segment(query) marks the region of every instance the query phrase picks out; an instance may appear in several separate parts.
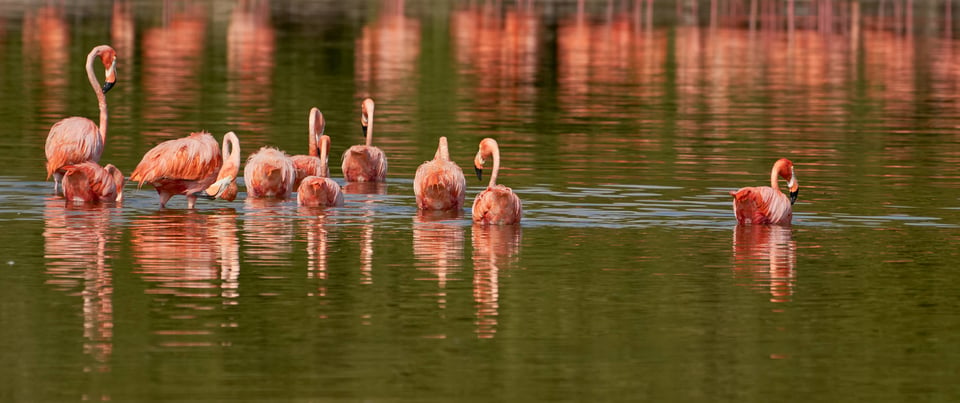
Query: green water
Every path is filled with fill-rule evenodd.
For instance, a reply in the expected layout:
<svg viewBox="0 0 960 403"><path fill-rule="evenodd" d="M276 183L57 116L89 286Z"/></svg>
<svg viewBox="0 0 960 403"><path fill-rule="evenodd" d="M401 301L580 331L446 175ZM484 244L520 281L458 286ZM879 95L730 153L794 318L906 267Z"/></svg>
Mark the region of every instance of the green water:
<svg viewBox="0 0 960 403"><path fill-rule="evenodd" d="M4 120L0 165L0 401L165 400L327 401L331 400L488 401L955 401L960 395L960 275L955 268L960 252L960 132L959 43L932 28L907 35L865 23L858 32L799 30L792 34L678 18L673 3L657 2L653 27L638 26L630 2L588 2L578 19L575 2L537 2L529 9L512 4L408 2L400 15L394 3L275 2L263 8L217 1L53 6L0 5L0 119ZM201 200L193 212L179 196L161 211L155 191L126 184L123 206L68 206L45 180L43 142L51 124L71 114L96 118L96 101L82 71L86 52L101 42L113 45L119 54L118 83L109 93L110 126L102 163L114 163L128 176L144 153L159 142L205 128L219 139L230 129L239 135L244 158L262 145L274 145L292 154L305 153L308 108L322 109L334 150L332 176L343 184L338 155L360 141L359 101L369 95L377 100L375 144L384 149L391 165L385 186L347 189L345 207L326 210L298 208L295 201L254 202L241 193L235 202ZM480 139L493 136L500 142L504 167L499 178L524 200L522 225L486 228L471 225L469 205L484 184L469 176L466 207L456 215L418 215L412 190L413 172L434 153L438 136L448 136L452 158L468 173ZM768 184L771 165L780 156L793 159L801 188L791 227L737 227L728 191ZM941 9L918 5L917 18L942 17ZM871 3L863 3L864 21L877 17Z"/></svg>

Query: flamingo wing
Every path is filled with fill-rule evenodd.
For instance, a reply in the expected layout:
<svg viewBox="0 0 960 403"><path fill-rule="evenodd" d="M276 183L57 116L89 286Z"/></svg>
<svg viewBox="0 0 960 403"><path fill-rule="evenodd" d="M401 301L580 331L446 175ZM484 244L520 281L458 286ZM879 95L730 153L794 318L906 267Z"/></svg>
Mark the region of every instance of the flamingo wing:
<svg viewBox="0 0 960 403"><path fill-rule="evenodd" d="M443 210L459 208L464 204L466 181L462 171L455 162L435 159L424 163L417 169L414 181L414 190L418 205L421 209L428 209Z"/></svg>
<svg viewBox="0 0 960 403"><path fill-rule="evenodd" d="M89 119L82 117L70 117L59 121L52 126L47 137L45 147L47 178L65 165L90 161L99 162L103 149L103 141L96 124Z"/></svg>
<svg viewBox="0 0 960 403"><path fill-rule="evenodd" d="M777 189L765 186L759 187L746 187L730 193L734 197L733 204L734 210L738 223L745 224L790 224L792 217L792 209L788 198Z"/></svg>
<svg viewBox="0 0 960 403"><path fill-rule="evenodd" d="M522 215L522 205L519 197L514 194L510 188L502 185L497 185L494 187L489 187L485 190L476 196L472 210L473 221L478 223L489 224L514 224L520 222Z"/></svg>
<svg viewBox="0 0 960 403"><path fill-rule="evenodd" d="M350 148L344 153L342 167L345 179L352 182L381 182L385 180L387 169L387 161L384 152L379 148L374 146L356 145Z"/></svg>
<svg viewBox="0 0 960 403"><path fill-rule="evenodd" d="M304 179L298 189L298 205L317 207L343 206L343 196L339 184L329 178L311 176Z"/></svg>
<svg viewBox="0 0 960 403"><path fill-rule="evenodd" d="M296 169L291 158L281 151L273 148L264 147L249 157L244 170L244 178L247 185L249 195L253 197L271 197L286 198L292 193L296 174Z"/></svg>
<svg viewBox="0 0 960 403"><path fill-rule="evenodd" d="M91 202L100 201L112 201L116 199L118 190L114 179L107 171L92 161L82 163L64 166L63 169L65 172L63 183L64 195L67 200Z"/></svg>
<svg viewBox="0 0 960 403"><path fill-rule="evenodd" d="M216 140L208 133L194 133L187 137L163 142L146 153L131 175L131 181L137 181L140 186L145 182L157 183L174 180L199 181L203 186L191 192L197 192L208 186L215 180L223 162Z"/></svg>
<svg viewBox="0 0 960 403"><path fill-rule="evenodd" d="M293 188L298 188L303 179L309 176L315 176L328 177L330 172L320 172L322 164L320 158L318 157L306 155L297 155L290 157L293 163L296 171L296 175Z"/></svg>

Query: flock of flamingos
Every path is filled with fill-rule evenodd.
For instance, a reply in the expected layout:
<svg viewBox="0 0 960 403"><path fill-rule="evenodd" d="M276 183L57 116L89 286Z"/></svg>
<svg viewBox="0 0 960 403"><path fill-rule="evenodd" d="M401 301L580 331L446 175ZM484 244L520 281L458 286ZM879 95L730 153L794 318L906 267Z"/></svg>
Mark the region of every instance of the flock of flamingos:
<svg viewBox="0 0 960 403"><path fill-rule="evenodd" d="M108 115L105 95L116 83L117 54L111 46L99 45L87 55L86 72L99 101L100 125L85 117L71 117L60 120L51 127L45 145L47 178L53 176L55 193L60 190L68 202L105 202L122 201L125 177L113 164L99 165L106 138ZM198 132L185 137L163 142L147 152L129 177L140 186L148 182L158 191L161 209L175 195L181 194L187 197L188 208L194 208L197 198L235 200L238 190L236 182L241 162L239 140L233 132L225 133L220 150L216 140L210 133ZM295 190L299 205L318 207L343 206L343 195L339 184L331 179L328 164L330 137L323 134L325 123L322 112L312 107L309 117L309 155L290 156L276 148L264 146L248 157L244 170L247 197L288 199ZM745 187L731 193L736 220L742 224L791 224L792 205L796 200L799 188L792 162L783 158L776 161L771 172L770 187ZM434 159L419 166L414 178L414 191L418 208L425 210L456 210L462 208L465 196L466 180L460 167L450 159L445 136L441 137ZM487 159L492 159L492 169L488 187L476 196L472 209L473 222L483 224L517 224L521 221L522 207L520 199L510 188L496 183L500 164L499 144L493 138L483 138L474 161L475 172L482 181L482 169ZM384 182L387 174L387 158L381 149L372 145L375 103L370 97L361 102L361 126L366 139L365 144L352 146L344 154L341 168L346 182ZM98 57L105 68L104 85L100 84L93 67ZM789 197L778 189L778 177L788 181Z"/></svg>

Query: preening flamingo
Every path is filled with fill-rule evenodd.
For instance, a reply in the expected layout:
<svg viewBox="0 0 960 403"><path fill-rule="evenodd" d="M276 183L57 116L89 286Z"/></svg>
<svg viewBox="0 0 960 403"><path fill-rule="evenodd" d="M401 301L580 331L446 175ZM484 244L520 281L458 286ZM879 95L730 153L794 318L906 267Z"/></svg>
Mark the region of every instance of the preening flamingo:
<svg viewBox="0 0 960 403"><path fill-rule="evenodd" d="M771 171L770 186L752 187L746 187L730 193L734 198L733 205L735 215L739 224L791 224L792 216L792 205L797 199L799 188L792 161L781 157L774 165ZM778 189L778 176L788 180L789 198Z"/></svg>
<svg viewBox="0 0 960 403"><path fill-rule="evenodd" d="M98 162L101 156L105 142L107 130L108 114L105 93L111 89L116 81L116 66L117 58L115 50L107 45L101 45L92 49L86 59L86 70L89 81L95 92L98 99L100 118L99 127L90 119L82 117L70 117L60 120L51 127L47 137L45 146L47 179L53 174L55 182L54 190L55 194L63 176L63 166L88 161ZM102 89L93 69L93 63L99 57L105 69L105 80Z"/></svg>
<svg viewBox="0 0 960 403"><path fill-rule="evenodd" d="M317 170L318 174L304 178L298 187L297 192L298 204L303 206L316 207L343 206L343 195L339 184L328 177L328 158L330 146L330 140L329 136L321 135L318 142L319 148L319 159L321 163Z"/></svg>
<svg viewBox="0 0 960 403"><path fill-rule="evenodd" d="M61 184L65 198L69 201L78 202L121 202L123 197L122 190L124 183L124 176L112 163L102 167L97 163L92 161L87 161L81 163L63 166L64 175Z"/></svg>
<svg viewBox="0 0 960 403"><path fill-rule="evenodd" d="M163 142L147 152L131 175L130 180L138 182L138 189L146 182L154 186L159 194L161 208L165 207L166 202L174 195L181 194L187 196L188 208L194 208L196 200L200 193L216 181L223 163L223 157L219 151L217 142L211 134L206 132L195 132L186 137Z"/></svg>
<svg viewBox="0 0 960 403"><path fill-rule="evenodd" d="M320 143L319 139L323 134L325 126L325 120L320 110L314 107L310 111L308 123L309 129L309 155L296 155L291 158L296 169L296 176L293 187L298 189L302 180L308 176L330 177L328 165L327 161L321 161L319 149ZM321 172L321 164L324 168Z"/></svg>
<svg viewBox="0 0 960 403"><path fill-rule="evenodd" d="M418 167L414 180L414 191L418 207L425 210L441 210L460 209L464 203L466 182L461 168L454 162L450 160L446 137L440 137L438 147L433 160L425 162Z"/></svg>
<svg viewBox="0 0 960 403"><path fill-rule="evenodd" d="M343 155L342 169L346 182L384 182L387 171L387 160L382 150L372 145L374 112L374 101L370 98L365 98L361 105L361 127L366 140L365 145L355 145L349 148Z"/></svg>
<svg viewBox="0 0 960 403"><path fill-rule="evenodd" d="M500 165L500 154L497 142L491 138L485 138L480 142L479 149L474 161L477 177L482 180L482 169L486 158L493 158L493 167L488 187L476 196L472 209L472 215L474 223L489 224L515 224L520 222L522 214L522 205L518 196L509 188L496 183Z"/></svg>
<svg viewBox="0 0 960 403"><path fill-rule="evenodd" d="M238 174L241 161L241 152L238 138L234 132L227 132L223 139L221 149L223 164L219 171L215 182L205 189L204 193L207 197L214 198L218 198L229 201L235 200L238 190L236 179Z"/></svg>
<svg viewBox="0 0 960 403"><path fill-rule="evenodd" d="M293 191L293 185L296 174L296 170L290 157L284 152L272 147L263 147L248 158L244 171L244 177L248 198L260 198L271 197L281 199L287 199Z"/></svg>

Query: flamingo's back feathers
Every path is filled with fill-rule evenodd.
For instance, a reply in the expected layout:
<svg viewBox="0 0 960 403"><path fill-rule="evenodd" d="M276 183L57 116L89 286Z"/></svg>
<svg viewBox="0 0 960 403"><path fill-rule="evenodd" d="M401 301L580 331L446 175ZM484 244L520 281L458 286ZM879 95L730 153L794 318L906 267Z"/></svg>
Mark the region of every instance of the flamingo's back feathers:
<svg viewBox="0 0 960 403"><path fill-rule="evenodd" d="M384 153L380 148L374 146L356 145L349 148L343 155L342 169L345 179L350 182L381 182L385 181L387 170L387 160Z"/></svg>
<svg viewBox="0 0 960 403"><path fill-rule="evenodd" d="M737 221L742 224L790 224L792 217L792 211L789 199L780 191L770 187L763 186L759 187L746 187L730 193L734 197L733 204L734 210Z"/></svg>
<svg viewBox="0 0 960 403"><path fill-rule="evenodd" d="M518 196L512 192L511 188L501 185L497 185L488 188L477 195L474 201L472 211L473 221L478 223L487 224L515 224L520 222L522 215L522 204Z"/></svg>
<svg viewBox="0 0 960 403"><path fill-rule="evenodd" d="M466 180L460 167L452 161L440 159L424 162L417 170L414 180L414 191L419 209L440 210L458 209L462 207L465 197Z"/></svg>
<svg viewBox="0 0 960 403"><path fill-rule="evenodd" d="M122 188L122 174L120 174L121 181L119 188L114 173L91 161L61 167L64 171L63 184L64 197L68 200L78 202L116 201Z"/></svg>
<svg viewBox="0 0 960 403"><path fill-rule="evenodd" d="M65 165L81 163L87 161L99 162L104 147L101 135L96 124L89 119L82 117L69 117L59 121L52 126L48 134L45 145L47 179Z"/></svg>
<svg viewBox="0 0 960 403"><path fill-rule="evenodd" d="M131 174L130 180L138 183L138 189L145 182L151 183L171 180L205 181L208 177L211 181L196 191L200 191L214 181L223 163L221 154L216 140L209 133L199 132L183 138L166 141L158 145L146 153L141 161Z"/></svg>
<svg viewBox="0 0 960 403"><path fill-rule="evenodd" d="M292 160L286 153L271 147L263 147L258 151L250 156L244 169L244 179L247 185L248 197L266 197L287 198L292 193L296 174L296 169Z"/></svg>

